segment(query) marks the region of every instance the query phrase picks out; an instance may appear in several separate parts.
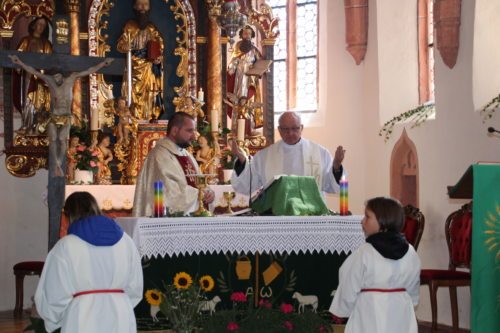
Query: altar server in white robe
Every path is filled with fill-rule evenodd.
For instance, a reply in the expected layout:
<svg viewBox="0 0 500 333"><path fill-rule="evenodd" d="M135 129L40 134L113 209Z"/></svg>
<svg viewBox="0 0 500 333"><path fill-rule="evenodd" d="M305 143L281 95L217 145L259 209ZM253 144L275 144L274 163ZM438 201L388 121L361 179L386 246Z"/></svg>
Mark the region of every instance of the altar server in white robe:
<svg viewBox="0 0 500 333"><path fill-rule="evenodd" d="M419 299L420 275L420 260L416 252L400 232L404 222L404 210L398 201L390 198L378 197L367 202L362 226L366 237L366 243L362 245L348 257L341 267L339 273L339 284L329 311L339 318L349 317L345 331L347 333L369 332L374 333L418 333L418 328L414 308L418 303Z"/></svg>
<svg viewBox="0 0 500 333"><path fill-rule="evenodd" d="M335 193L339 191L339 182L344 171L342 165L345 153L342 146L337 147L334 159L327 149L302 137L303 124L299 115L294 112L285 112L280 116L278 129L282 139L257 153L250 162L243 150L233 140L232 151L238 158L235 163L231 183L236 192L247 194L271 183L276 176L283 175L314 176L318 186L321 192Z"/></svg>
<svg viewBox="0 0 500 333"><path fill-rule="evenodd" d="M39 315L44 320L45 328L49 333L61 327L61 333L101 333L133 333L137 332L134 308L142 299L143 287L143 277L140 257L137 248L131 239L113 220L102 215L93 196L86 192L75 192L68 197L65 203L64 212L71 224L68 230L68 235L58 241L47 257L35 295L35 302Z"/></svg>

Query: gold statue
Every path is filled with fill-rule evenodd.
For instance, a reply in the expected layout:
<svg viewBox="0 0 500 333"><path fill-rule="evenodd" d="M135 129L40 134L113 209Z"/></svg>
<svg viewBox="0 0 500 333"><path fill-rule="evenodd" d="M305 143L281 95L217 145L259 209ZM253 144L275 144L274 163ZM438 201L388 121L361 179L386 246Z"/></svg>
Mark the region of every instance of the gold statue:
<svg viewBox="0 0 500 333"><path fill-rule="evenodd" d="M254 29L248 25L239 31L240 40L235 44L227 69L227 81L226 79L227 94L233 94L238 99L245 97L249 100L256 103L262 103L259 78L255 76L246 75L248 71L256 61L262 57L261 53L251 41L256 35ZM254 110L254 128L261 128L263 125L263 112L260 106ZM227 113L232 119L237 119L239 115L233 115L233 111L230 107Z"/></svg>
<svg viewBox="0 0 500 333"><path fill-rule="evenodd" d="M118 117L118 122L115 127L115 134L117 138L117 144L123 144L127 145L129 141L129 136L131 127L134 122L134 118L129 108L126 103L126 99L123 97L119 97L116 101L115 112Z"/></svg>
<svg viewBox="0 0 500 333"><path fill-rule="evenodd" d="M203 102L192 96L188 94L184 94L184 95L174 98L173 103L176 107L176 112L184 112L190 115L196 119L197 117L202 118L205 116L203 109L202 111Z"/></svg>
<svg viewBox="0 0 500 333"><path fill-rule="evenodd" d="M224 103L231 107L233 111L233 116L231 122L231 130L236 136L237 130L237 119L246 119L245 134L246 137L258 135L260 134L256 129L256 119L255 112L262 107L262 103L251 102L246 96L242 96L238 98L233 94L228 93L226 99L224 99Z"/></svg>
<svg viewBox="0 0 500 333"><path fill-rule="evenodd" d="M111 170L109 166L109 162L113 161L113 155L111 149L109 149L110 141L110 134L102 134L99 136L98 143L94 142L91 148L97 153L98 161L98 172L96 176L96 183L102 185L108 185L112 184L111 175Z"/></svg>
<svg viewBox="0 0 500 333"><path fill-rule="evenodd" d="M131 52L131 73L132 87L130 99L131 103L135 104L137 109L135 115L138 119L143 120L158 119L163 111L163 102L162 98L163 86L163 56L164 42L157 28L149 20L150 0L135 0L133 7L138 20L129 20L125 25L117 44L117 50L122 53L126 53ZM122 96L128 97L127 67L126 69L122 89Z"/></svg>
<svg viewBox="0 0 500 333"><path fill-rule="evenodd" d="M29 134L37 134L45 132L46 124L50 110L50 95L48 86L42 79L22 69L15 69L13 75L13 103L16 109L20 111L22 118L22 123L19 132ZM29 35L22 38L17 48L18 51L50 54L52 51L52 45L48 38L49 28L47 19L43 17L36 17L28 26Z"/></svg>
<svg viewBox="0 0 500 333"><path fill-rule="evenodd" d="M200 147L199 148L196 153L195 159L199 162L200 168L201 173L205 174L212 175L217 173L217 168L219 164L220 156L220 149L218 144L214 141L214 148L210 147L208 139L204 136L199 136L198 141Z"/></svg>
<svg viewBox="0 0 500 333"><path fill-rule="evenodd" d="M68 184L72 184L74 181L75 171L77 163L76 157L77 149L80 144L79 138L77 135L73 135L70 137L70 141L67 153L67 171L66 175Z"/></svg>

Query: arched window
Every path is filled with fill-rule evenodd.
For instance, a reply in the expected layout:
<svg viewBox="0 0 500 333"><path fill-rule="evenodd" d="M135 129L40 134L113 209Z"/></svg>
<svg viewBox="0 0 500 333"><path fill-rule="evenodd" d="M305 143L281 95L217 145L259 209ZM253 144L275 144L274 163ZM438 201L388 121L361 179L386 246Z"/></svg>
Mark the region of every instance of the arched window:
<svg viewBox="0 0 500 333"><path fill-rule="evenodd" d="M274 105L276 114L286 111L309 112L315 112L317 108L318 92L317 86L318 78L318 4L318 0L266 0L267 4L272 7L274 16L280 17L280 35L275 45L274 54Z"/></svg>
<svg viewBox="0 0 500 333"><path fill-rule="evenodd" d="M433 12L433 0L418 0L418 35L419 87L419 100L420 104L435 100L434 97L434 35Z"/></svg>

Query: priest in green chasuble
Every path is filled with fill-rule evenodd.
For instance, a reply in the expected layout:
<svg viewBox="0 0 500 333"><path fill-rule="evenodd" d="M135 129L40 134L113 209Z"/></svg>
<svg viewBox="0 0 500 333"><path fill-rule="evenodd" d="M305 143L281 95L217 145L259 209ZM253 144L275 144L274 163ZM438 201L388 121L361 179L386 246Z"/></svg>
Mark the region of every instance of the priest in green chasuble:
<svg viewBox="0 0 500 333"><path fill-rule="evenodd" d="M278 128L282 139L270 146L258 152L250 162L244 152L233 142L232 151L238 158L235 163L231 183L236 192L247 194L251 191L253 192L270 183L277 175L313 176L316 180L319 190L323 192L334 193L339 192L339 183L344 171L342 165L345 153L343 146L338 146L333 158L327 149L302 137L303 126L299 115L294 112L286 112L281 115Z"/></svg>
<svg viewBox="0 0 500 333"><path fill-rule="evenodd" d="M135 192L133 214L135 216L152 216L154 200L154 181L162 181L164 185L164 201L169 211L188 213L198 209L198 190L195 185L195 175L200 173L199 167L193 155L186 150L194 140L196 130L194 118L185 112L176 112L169 121L167 128L167 136L157 141L155 146L149 153L140 171L137 181ZM214 198L214 192L207 187L205 194L205 203L211 203Z"/></svg>

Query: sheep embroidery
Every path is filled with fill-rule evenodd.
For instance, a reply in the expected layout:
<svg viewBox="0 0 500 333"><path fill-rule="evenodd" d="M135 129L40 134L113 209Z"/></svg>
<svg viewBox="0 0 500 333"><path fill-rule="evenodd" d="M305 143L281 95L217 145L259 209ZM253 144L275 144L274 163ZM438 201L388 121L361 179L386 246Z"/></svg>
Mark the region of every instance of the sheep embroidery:
<svg viewBox="0 0 500 333"><path fill-rule="evenodd" d="M317 312L318 304L318 297L314 295L303 295L298 292L294 292L292 296L292 299L296 299L298 301L299 305L298 309L298 313L304 313L304 309L306 305L310 305L312 306L312 310L315 314Z"/></svg>
<svg viewBox="0 0 500 333"><path fill-rule="evenodd" d="M216 305L221 301L220 297L216 295L216 296L211 299L212 300L205 301L201 301L199 305L198 310L199 313L204 312L209 312L210 316L211 315L216 312L215 311Z"/></svg>

